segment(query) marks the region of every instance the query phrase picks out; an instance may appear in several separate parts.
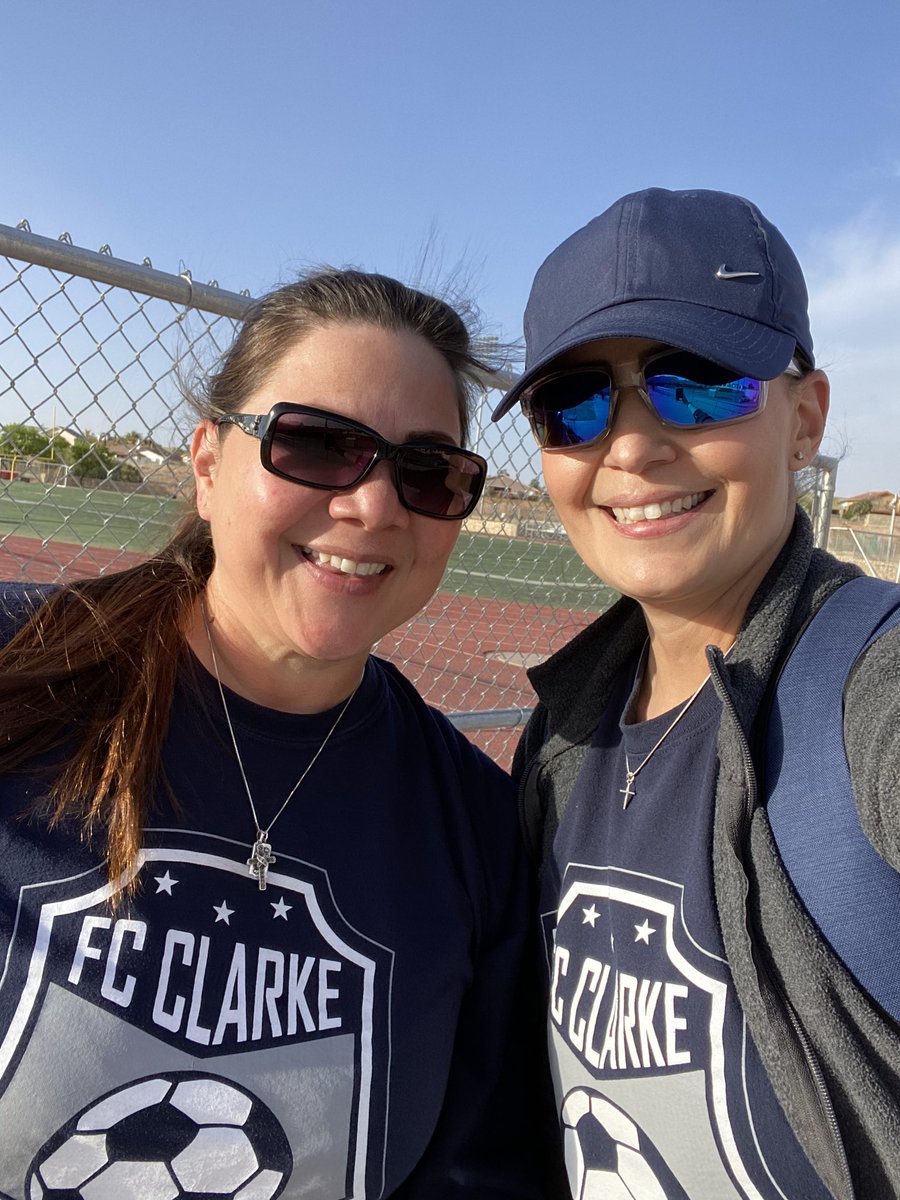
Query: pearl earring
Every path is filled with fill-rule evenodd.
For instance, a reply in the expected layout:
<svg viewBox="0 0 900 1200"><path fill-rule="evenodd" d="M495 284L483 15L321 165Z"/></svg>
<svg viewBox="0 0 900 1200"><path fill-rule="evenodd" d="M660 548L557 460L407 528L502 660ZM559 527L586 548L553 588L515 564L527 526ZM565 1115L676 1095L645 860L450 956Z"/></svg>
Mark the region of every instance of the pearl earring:
<svg viewBox="0 0 900 1200"><path fill-rule="evenodd" d="M804 453L798 450L794 452L794 458L799 461L803 461L805 457Z"/></svg>

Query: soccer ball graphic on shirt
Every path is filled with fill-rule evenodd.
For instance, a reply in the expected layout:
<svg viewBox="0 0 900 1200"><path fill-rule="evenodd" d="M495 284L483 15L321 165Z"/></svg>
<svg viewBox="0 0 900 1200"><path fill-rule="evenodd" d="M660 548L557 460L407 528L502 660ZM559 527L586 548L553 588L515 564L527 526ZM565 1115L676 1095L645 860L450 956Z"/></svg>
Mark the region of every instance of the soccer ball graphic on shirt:
<svg viewBox="0 0 900 1200"><path fill-rule="evenodd" d="M70 1119L43 1147L32 1163L26 1182L26 1200L221 1200L275 1200L287 1183L293 1164L289 1143L277 1118L261 1100L230 1080L193 1072L169 1072L130 1083L107 1094Z"/></svg>
<svg viewBox="0 0 900 1200"><path fill-rule="evenodd" d="M562 1110L566 1167L574 1200L690 1200L649 1138L624 1111L600 1094L589 1089L577 1088L566 1096Z"/></svg>

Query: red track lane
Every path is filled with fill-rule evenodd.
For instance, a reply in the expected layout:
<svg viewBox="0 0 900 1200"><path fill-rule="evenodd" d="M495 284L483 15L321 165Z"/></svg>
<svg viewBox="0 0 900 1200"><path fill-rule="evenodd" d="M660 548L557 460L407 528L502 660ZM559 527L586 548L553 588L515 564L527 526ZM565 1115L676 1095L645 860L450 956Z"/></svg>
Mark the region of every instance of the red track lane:
<svg viewBox="0 0 900 1200"><path fill-rule="evenodd" d="M439 593L419 615L381 640L376 652L396 662L429 702L448 712L532 707L535 698L525 673L526 666L549 655L592 621L597 613ZM125 551L9 536L0 541L0 579L47 583L96 576L103 571L123 569L143 561L145 556ZM507 769L521 729L503 729L474 732L471 738Z"/></svg>

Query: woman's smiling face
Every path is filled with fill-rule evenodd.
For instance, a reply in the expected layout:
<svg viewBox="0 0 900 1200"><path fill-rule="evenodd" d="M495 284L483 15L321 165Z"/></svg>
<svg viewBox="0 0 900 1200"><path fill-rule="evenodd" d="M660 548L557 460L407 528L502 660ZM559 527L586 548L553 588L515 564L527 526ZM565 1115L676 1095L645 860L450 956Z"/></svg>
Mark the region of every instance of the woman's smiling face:
<svg viewBox="0 0 900 1200"><path fill-rule="evenodd" d="M207 596L221 636L227 639L232 651L273 661L294 656L330 662L362 662L377 639L419 611L436 591L459 531L459 524L410 513L399 501L390 464L382 461L357 487L339 493L317 490L271 475L260 464L260 442L231 426L214 427L204 422L195 435L193 449L199 513L210 523L216 558ZM279 400L311 405L360 421L395 443L421 439L458 444L460 436L458 390L452 373L442 355L418 334L359 323L326 325L310 332L286 354L243 408L248 413L266 413Z"/></svg>
<svg viewBox="0 0 900 1200"><path fill-rule="evenodd" d="M783 376L769 383L766 408L748 420L718 428L711 424L684 430L664 426L632 387L621 390L612 426L606 438L585 448L543 453L543 466L547 489L574 546L585 562L603 581L647 607L678 613L691 619L710 617L738 623L753 593L788 536L794 517L793 471L815 454L827 409L827 384L819 371L800 383ZM591 342L552 364L552 369L601 361L613 368L659 350L658 343L632 338Z"/></svg>

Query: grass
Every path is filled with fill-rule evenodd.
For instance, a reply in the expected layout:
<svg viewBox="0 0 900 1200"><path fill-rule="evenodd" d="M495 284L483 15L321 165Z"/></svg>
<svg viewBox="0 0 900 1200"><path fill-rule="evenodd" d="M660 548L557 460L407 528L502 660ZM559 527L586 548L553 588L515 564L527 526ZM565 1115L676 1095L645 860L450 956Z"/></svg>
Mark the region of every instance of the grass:
<svg viewBox="0 0 900 1200"><path fill-rule="evenodd" d="M599 613L617 597L615 593L597 580L567 543L502 538L462 532L450 561L443 589L490 599L501 599L571 609L582 609Z"/></svg>
<svg viewBox="0 0 900 1200"><path fill-rule="evenodd" d="M174 527L182 510L180 502L154 496L98 490L92 492L71 484L65 487L46 487L40 484L13 482L0 485L0 536L11 534L45 540L119 548L139 553L151 553L163 545Z"/></svg>
<svg viewBox="0 0 900 1200"><path fill-rule="evenodd" d="M151 553L165 543L183 510L181 501L147 495L100 490L90 491L74 486L48 488L40 484L16 482L0 484L0 535L12 534L49 541L125 549L139 553ZM607 607L616 596L591 574L568 544L476 535L462 532L449 564L441 590L482 597L596 612Z"/></svg>

